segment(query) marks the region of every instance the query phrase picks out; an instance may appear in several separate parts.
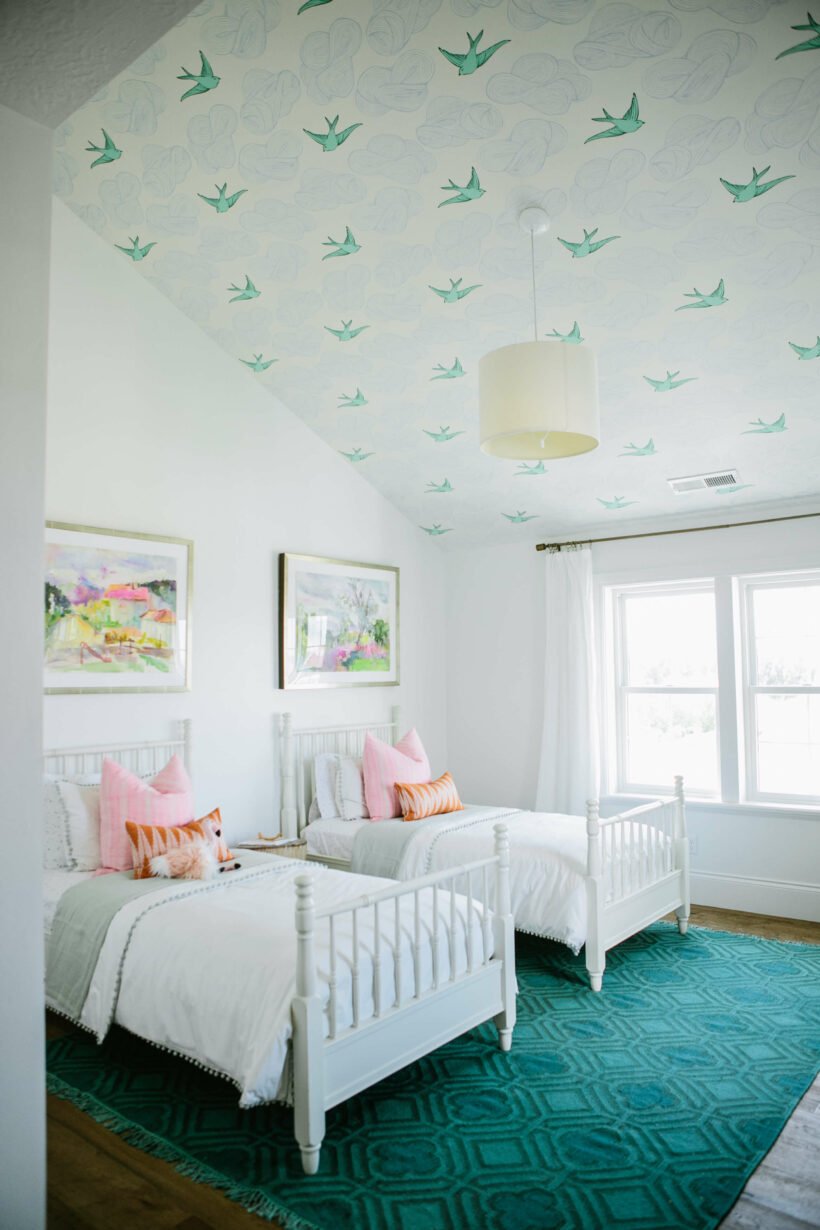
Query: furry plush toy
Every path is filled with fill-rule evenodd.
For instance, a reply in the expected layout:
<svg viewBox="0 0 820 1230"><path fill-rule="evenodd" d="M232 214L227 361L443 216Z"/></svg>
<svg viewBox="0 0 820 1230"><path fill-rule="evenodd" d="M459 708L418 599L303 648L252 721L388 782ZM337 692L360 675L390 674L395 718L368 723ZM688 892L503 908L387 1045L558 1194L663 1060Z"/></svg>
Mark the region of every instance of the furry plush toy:
<svg viewBox="0 0 820 1230"><path fill-rule="evenodd" d="M153 857L150 861L151 871L156 876L194 880L208 880L227 870L239 869L240 863L220 863L217 859L213 844L197 839L176 848L170 849L164 854Z"/></svg>

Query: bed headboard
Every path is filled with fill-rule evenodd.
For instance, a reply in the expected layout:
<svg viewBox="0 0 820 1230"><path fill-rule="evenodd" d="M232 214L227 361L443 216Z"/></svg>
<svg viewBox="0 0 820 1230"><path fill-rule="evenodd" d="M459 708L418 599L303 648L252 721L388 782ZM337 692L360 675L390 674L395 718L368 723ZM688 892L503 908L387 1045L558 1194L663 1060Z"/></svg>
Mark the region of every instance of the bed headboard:
<svg viewBox="0 0 820 1230"><path fill-rule="evenodd" d="M179 754L190 774L191 770L191 719L182 719L172 723L173 736L166 740L124 744L100 745L46 749L44 753L44 772L59 774L92 774L101 772L103 759L107 757L117 761L137 775L146 775L158 772L173 754Z"/></svg>
<svg viewBox="0 0 820 1230"><path fill-rule="evenodd" d="M307 822L307 817L314 793L313 763L316 755L324 751L360 757L363 751L365 737L368 732L392 745L399 738L400 708L393 705L389 721L341 726L293 729L291 713L280 714L278 732L278 763L281 787L280 826L282 834L289 837L298 837Z"/></svg>

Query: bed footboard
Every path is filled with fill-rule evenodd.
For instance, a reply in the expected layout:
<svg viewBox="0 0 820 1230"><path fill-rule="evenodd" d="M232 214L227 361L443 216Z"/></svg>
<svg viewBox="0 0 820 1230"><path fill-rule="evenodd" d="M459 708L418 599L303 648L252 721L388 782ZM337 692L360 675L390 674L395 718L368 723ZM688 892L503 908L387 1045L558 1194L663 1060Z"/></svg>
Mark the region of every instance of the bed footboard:
<svg viewBox="0 0 820 1230"><path fill-rule="evenodd" d="M690 908L689 855L682 776L674 778L674 794L606 819L599 818L597 801L587 804L587 879L588 925L586 948L586 964L593 991L601 990L607 950L669 912L675 911L681 935L686 933Z"/></svg>
<svg viewBox="0 0 820 1230"><path fill-rule="evenodd" d="M306 1175L317 1173L327 1110L488 1019L495 1020L501 1050L509 1050L515 1019L514 923L510 907L508 834L504 824L495 826L495 857L393 886L317 912L314 905L312 877L305 875L296 880L297 984L293 1006L294 1128ZM316 935L327 927L327 969L317 968ZM497 910L493 913L483 907L491 874L495 879Z"/></svg>

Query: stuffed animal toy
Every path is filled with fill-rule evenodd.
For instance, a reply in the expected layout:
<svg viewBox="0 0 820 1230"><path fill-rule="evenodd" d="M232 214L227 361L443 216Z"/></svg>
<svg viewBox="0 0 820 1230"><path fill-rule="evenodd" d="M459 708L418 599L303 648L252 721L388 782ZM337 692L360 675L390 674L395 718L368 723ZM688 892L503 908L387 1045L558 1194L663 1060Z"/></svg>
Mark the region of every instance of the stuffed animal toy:
<svg viewBox="0 0 820 1230"><path fill-rule="evenodd" d="M170 849L164 854L153 857L150 861L151 870L154 876L192 880L208 880L227 870L239 869L240 863L220 863L217 859L214 845L198 838L175 848Z"/></svg>

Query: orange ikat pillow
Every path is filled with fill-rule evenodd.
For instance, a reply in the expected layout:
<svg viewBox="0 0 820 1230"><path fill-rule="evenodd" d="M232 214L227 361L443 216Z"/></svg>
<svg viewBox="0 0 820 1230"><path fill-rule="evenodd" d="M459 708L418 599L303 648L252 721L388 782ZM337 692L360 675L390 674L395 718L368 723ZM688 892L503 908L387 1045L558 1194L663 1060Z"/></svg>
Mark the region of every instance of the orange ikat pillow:
<svg viewBox="0 0 820 1230"><path fill-rule="evenodd" d="M396 783L395 788L401 808L403 821L414 821L463 809L455 784L449 772L445 772L439 779L426 783Z"/></svg>
<svg viewBox="0 0 820 1230"><path fill-rule="evenodd" d="M152 878L151 859L192 841L203 840L213 845L218 862L233 860L234 856L222 838L222 825L220 812L218 808L201 819L178 826L160 826L137 824L126 820L126 830L131 844L134 879Z"/></svg>

